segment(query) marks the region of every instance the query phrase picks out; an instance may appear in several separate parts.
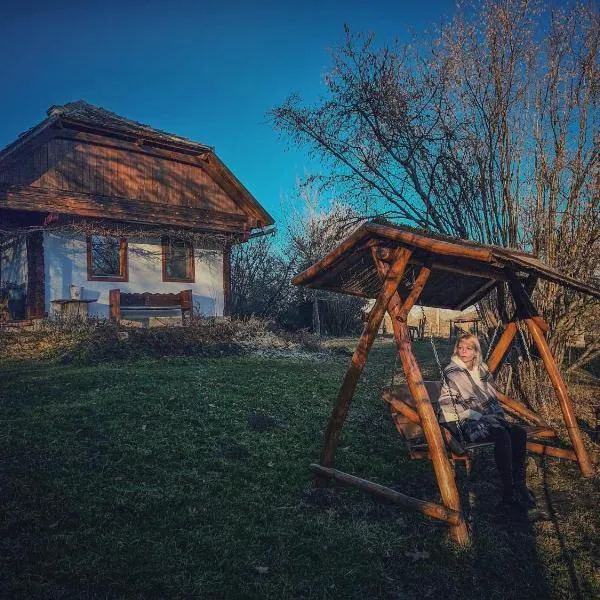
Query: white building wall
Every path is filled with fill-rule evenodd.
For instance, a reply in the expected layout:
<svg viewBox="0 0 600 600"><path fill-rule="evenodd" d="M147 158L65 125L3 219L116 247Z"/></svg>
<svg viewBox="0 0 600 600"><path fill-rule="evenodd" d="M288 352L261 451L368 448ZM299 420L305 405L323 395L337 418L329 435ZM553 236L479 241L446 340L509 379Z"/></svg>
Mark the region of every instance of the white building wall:
<svg viewBox="0 0 600 600"><path fill-rule="evenodd" d="M195 266L195 283L162 281L162 264L161 245L159 240L128 239L128 263L129 281L123 282L87 281L87 246L85 237L44 232L45 288L46 310L50 315L52 311L51 300L70 298L70 284L84 287L82 298L96 300L89 304L89 315L103 317L109 317L109 289L118 288L123 292L136 293L150 292L155 293L176 293L185 289L192 289L194 306L196 310L207 316L222 316L224 303L223 290L223 256L221 251L194 248Z"/></svg>

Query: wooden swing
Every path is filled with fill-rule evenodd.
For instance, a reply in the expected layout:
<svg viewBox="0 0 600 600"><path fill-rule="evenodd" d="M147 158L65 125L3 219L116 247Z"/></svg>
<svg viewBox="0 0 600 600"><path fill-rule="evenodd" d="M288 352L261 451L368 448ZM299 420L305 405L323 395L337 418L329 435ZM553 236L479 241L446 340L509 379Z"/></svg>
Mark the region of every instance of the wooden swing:
<svg viewBox="0 0 600 600"><path fill-rule="evenodd" d="M462 511L451 460L467 456L469 448L454 446L437 421L428 389L414 355L407 322L408 313L417 301L426 306L461 310L478 302L497 287L504 329L486 362L492 374L497 371L516 334L519 321L526 326L540 354L556 393L572 447L568 450L551 447L543 439L555 434L538 415L519 402L498 393L501 404L510 412L533 424L531 434L537 441L528 441L528 451L577 461L583 477L592 476L594 469L584 445L567 389L544 336L549 327L538 313L530 298L539 277L600 299L600 290L562 274L527 253L419 232L406 227L378 224L371 222L363 225L324 258L294 278L292 284L376 299L344 378L328 423L319 464L311 465L317 486L324 487L332 479L369 491L403 506L447 523L453 540L462 545L470 544L469 532ZM422 430L428 447L420 450L432 463L443 503L423 501L334 469L334 459L341 431L357 384L386 311L391 317L394 335L408 388L388 390L385 397L397 414ZM506 283L517 311L508 318L504 294Z"/></svg>

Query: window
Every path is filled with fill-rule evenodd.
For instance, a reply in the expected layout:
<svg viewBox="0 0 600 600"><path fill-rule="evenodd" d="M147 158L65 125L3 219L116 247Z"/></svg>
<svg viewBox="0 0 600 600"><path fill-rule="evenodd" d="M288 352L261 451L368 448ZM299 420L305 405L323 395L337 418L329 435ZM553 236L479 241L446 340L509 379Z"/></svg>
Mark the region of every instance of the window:
<svg viewBox="0 0 600 600"><path fill-rule="evenodd" d="M127 258L127 240L113 237L92 235L87 238L88 280L121 281L128 281Z"/></svg>
<svg viewBox="0 0 600 600"><path fill-rule="evenodd" d="M193 248L190 244L165 238L162 244L162 259L163 281L190 282L194 282L194 259Z"/></svg>

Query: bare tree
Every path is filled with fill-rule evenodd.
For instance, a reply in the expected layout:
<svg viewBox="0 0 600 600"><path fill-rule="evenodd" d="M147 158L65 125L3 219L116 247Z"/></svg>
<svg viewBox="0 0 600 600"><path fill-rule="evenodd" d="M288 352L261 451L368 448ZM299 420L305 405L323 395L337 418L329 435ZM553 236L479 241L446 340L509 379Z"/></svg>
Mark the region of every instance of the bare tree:
<svg viewBox="0 0 600 600"><path fill-rule="evenodd" d="M474 8L462 8L434 37L409 45L376 46L374 36L346 34L344 46L335 54L333 67L326 77L327 97L313 107L306 107L296 95L270 113L274 126L294 143L305 146L321 158L330 171L314 179L332 188L363 215L381 214L419 227L484 242L532 250L548 263L583 281L597 279L600 254L599 161L600 138L598 130L600 15L594 4L572 4L564 9L551 10L544 2L525 0L487 0ZM552 329L551 344L561 359L568 336L598 310L597 305L554 285L541 285L537 300ZM600 342L591 340L593 349L581 360L588 360L600 354Z"/></svg>
<svg viewBox="0 0 600 600"><path fill-rule="evenodd" d="M309 184L300 188L301 211L292 210L288 215L286 226L287 242L286 252L289 264L293 266L296 273L309 267L331 251L357 227L363 220L352 207L334 201L324 208L319 208L320 200L318 191ZM350 327L353 321L359 318L362 302L355 299L348 301L338 298L339 295L317 290L303 289L296 292L297 302L304 296L312 300L312 327L314 335L321 336L321 326L320 301L326 301L330 309L329 322L335 329L340 330Z"/></svg>
<svg viewBox="0 0 600 600"><path fill-rule="evenodd" d="M277 318L286 307L290 290L289 282L292 275L293 266L284 259L274 246L273 240L264 236L233 248L231 264L231 306L232 314L243 317L254 316L269 318Z"/></svg>

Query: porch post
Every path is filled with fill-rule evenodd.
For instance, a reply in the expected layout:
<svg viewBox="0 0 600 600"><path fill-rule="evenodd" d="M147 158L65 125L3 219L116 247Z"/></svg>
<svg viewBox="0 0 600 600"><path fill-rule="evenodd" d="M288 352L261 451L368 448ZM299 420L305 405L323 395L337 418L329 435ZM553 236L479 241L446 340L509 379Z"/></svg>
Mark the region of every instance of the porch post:
<svg viewBox="0 0 600 600"><path fill-rule="evenodd" d="M232 248L231 244L226 244L223 249L223 273L222 271L223 279L223 316L230 316L231 312L231 252Z"/></svg>

